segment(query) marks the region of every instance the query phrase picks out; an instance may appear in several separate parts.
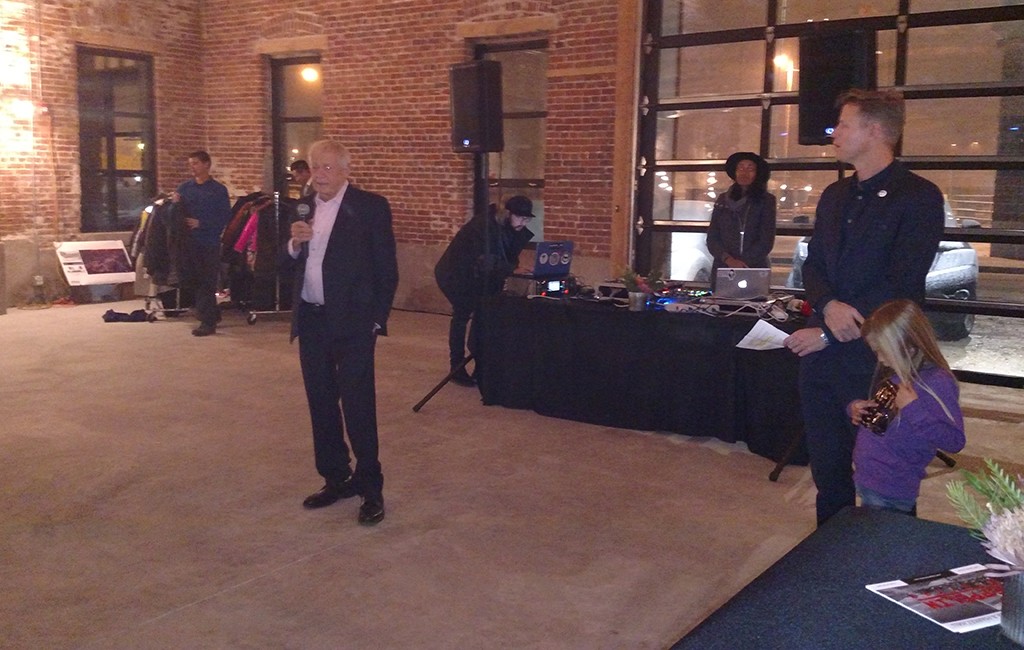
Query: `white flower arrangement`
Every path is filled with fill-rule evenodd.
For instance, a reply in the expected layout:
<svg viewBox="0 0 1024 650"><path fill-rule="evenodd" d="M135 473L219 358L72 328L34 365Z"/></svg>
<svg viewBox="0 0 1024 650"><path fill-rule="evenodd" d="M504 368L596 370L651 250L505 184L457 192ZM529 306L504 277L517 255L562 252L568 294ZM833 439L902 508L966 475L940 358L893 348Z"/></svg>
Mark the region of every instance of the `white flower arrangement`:
<svg viewBox="0 0 1024 650"><path fill-rule="evenodd" d="M989 554L1012 568L1007 570L1015 573L1024 571L1024 508L1017 508L998 514L993 514L982 530L986 540L983 544Z"/></svg>

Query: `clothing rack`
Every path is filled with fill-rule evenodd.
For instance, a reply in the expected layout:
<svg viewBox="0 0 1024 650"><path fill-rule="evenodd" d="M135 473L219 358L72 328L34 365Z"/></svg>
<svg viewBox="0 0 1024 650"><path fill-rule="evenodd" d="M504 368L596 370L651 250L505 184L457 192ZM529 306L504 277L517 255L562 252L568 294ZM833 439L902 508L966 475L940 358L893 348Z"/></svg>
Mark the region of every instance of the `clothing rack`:
<svg viewBox="0 0 1024 650"><path fill-rule="evenodd" d="M190 309L180 307L168 308L164 306L164 299L161 295L167 296L172 290L174 296L176 305L181 305L181 292L179 287L174 287L164 292L151 291L150 294L144 297L144 308L147 313L155 318L157 314L174 317L187 313ZM155 289L157 285L152 285Z"/></svg>
<svg viewBox="0 0 1024 650"><path fill-rule="evenodd" d="M148 280L144 309L154 320L157 314L174 317L186 313L188 309L181 306L180 244L185 235L183 221L174 212L168 193L159 193L141 213L139 222L131 238L130 255L136 270L137 284L140 278ZM174 308L165 307L165 302L172 294L174 298Z"/></svg>
<svg viewBox="0 0 1024 650"><path fill-rule="evenodd" d="M228 264L232 299L245 314L246 322L252 326L260 316L290 312L290 306L284 302L288 296L283 290L279 265L282 231L282 217L283 209L280 192L274 192L272 196L261 193L250 194L238 200L233 210L234 215L222 237L223 254L222 260ZM272 302L269 309L262 309L258 306L267 297L260 292L267 287L266 279L272 279Z"/></svg>

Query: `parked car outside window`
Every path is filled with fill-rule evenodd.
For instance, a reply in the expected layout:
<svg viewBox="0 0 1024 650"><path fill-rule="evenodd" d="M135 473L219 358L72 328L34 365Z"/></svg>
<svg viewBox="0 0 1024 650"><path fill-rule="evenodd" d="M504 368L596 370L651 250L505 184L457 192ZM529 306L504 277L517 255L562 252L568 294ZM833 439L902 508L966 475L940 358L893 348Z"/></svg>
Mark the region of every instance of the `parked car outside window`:
<svg viewBox="0 0 1024 650"><path fill-rule="evenodd" d="M977 252L967 242L953 241L941 241L932 264L926 276L926 297L966 300L976 299L978 273L978 263ZM973 329L974 314L934 312L926 312L940 340L953 341L967 337ZM802 267L807 255L809 237L799 239L794 252L792 266L785 286L792 288L803 288ZM945 205L945 227L950 228L981 227L977 221L957 219L947 201Z"/></svg>

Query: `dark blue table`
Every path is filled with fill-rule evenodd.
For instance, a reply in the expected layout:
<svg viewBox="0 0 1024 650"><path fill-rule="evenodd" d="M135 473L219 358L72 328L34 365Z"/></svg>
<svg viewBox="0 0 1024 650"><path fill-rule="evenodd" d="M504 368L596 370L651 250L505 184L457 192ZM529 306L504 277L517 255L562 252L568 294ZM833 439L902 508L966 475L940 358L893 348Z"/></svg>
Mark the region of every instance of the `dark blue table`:
<svg viewBox="0 0 1024 650"><path fill-rule="evenodd" d="M841 649L848 650L973 648L989 650L1020 648L1001 635L999 626L958 634L948 630L866 589L865 585L923 574L969 564L993 561L965 528L916 519L902 514L849 507L818 529L673 646L673 650L809 649Z"/></svg>

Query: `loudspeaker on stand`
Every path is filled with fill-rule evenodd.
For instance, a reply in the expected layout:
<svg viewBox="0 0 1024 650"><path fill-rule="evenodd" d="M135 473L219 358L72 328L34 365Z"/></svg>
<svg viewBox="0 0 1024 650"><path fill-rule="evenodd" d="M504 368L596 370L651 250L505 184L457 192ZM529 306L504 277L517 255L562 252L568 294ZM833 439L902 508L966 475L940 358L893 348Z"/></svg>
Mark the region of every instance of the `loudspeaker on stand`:
<svg viewBox="0 0 1024 650"><path fill-rule="evenodd" d="M451 139L453 151L459 153L501 152L504 147L503 137L501 64L497 61L479 60L451 66L450 75L452 132Z"/></svg>
<svg viewBox="0 0 1024 650"><path fill-rule="evenodd" d="M872 89L876 88L876 37L874 31L819 32L800 37L799 52L799 107L798 116L800 145L831 144L831 132L838 120L838 110L835 105L839 96L851 88Z"/></svg>

